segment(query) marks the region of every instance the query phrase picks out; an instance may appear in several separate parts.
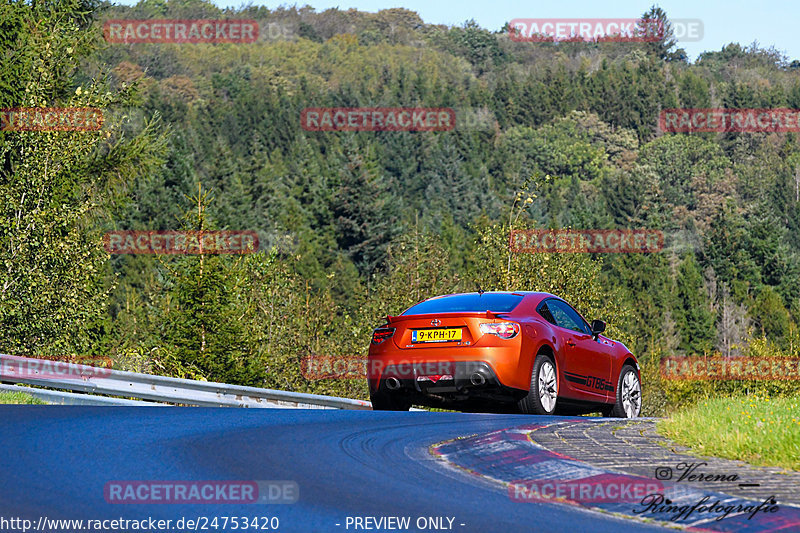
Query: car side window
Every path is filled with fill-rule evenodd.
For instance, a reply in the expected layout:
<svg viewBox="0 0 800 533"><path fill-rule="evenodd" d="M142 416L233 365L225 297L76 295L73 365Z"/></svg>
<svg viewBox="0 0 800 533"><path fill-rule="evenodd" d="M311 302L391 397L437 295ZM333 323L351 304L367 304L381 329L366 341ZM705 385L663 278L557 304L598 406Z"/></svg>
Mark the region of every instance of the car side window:
<svg viewBox="0 0 800 533"><path fill-rule="evenodd" d="M546 302L543 302L538 306L537 311L544 319L553 324L557 325L556 321L549 309Z"/></svg>
<svg viewBox="0 0 800 533"><path fill-rule="evenodd" d="M590 332L584 321L574 309L564 302L552 299L547 301L547 307L555 320L555 324L561 327L583 333L589 334Z"/></svg>

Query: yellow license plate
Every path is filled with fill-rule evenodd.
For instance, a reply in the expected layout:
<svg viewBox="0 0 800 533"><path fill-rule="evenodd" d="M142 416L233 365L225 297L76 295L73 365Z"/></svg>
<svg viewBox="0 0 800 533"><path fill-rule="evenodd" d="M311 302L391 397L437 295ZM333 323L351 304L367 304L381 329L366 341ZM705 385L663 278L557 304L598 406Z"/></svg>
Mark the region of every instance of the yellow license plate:
<svg viewBox="0 0 800 533"><path fill-rule="evenodd" d="M462 328L444 328L440 329L412 330L412 343L433 342L443 342L460 341L462 338Z"/></svg>

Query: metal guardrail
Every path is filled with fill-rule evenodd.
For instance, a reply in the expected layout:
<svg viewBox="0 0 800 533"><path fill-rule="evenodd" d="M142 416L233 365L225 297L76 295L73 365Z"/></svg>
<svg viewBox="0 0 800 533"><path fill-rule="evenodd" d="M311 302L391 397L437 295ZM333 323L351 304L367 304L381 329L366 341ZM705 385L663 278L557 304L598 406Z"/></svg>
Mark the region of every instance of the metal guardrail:
<svg viewBox="0 0 800 533"><path fill-rule="evenodd" d="M115 370L78 364L20 357L0 354L0 382L19 383L52 389L78 391L85 394L62 393L50 396L51 400L58 396L61 400L54 403L73 403L79 400L74 396L106 395L173 404L213 407L298 408L371 410L371 404L367 401L233 385L160 376ZM25 393L44 390L25 387Z"/></svg>
<svg viewBox="0 0 800 533"><path fill-rule="evenodd" d="M46 389L15 385L0 384L0 392L19 392L39 399L49 404L91 406L164 406L168 404L154 402L117 398L87 394L75 393Z"/></svg>

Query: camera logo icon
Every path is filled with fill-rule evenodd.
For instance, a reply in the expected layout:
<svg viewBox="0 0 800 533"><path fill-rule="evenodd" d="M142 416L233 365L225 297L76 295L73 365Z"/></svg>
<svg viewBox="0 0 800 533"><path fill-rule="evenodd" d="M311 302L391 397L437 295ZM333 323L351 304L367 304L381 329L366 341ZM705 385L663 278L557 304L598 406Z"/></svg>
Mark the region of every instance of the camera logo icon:
<svg viewBox="0 0 800 533"><path fill-rule="evenodd" d="M663 481L664 480L668 480L672 479L672 475L673 475L671 467L657 467L655 470L655 479Z"/></svg>

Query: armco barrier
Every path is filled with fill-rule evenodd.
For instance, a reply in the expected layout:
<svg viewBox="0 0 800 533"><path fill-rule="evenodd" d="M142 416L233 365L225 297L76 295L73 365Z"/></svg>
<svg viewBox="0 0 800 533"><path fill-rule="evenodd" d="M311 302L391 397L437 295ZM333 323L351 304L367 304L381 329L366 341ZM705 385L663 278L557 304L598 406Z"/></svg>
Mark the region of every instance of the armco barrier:
<svg viewBox="0 0 800 533"><path fill-rule="evenodd" d="M370 402L359 400L224 384L105 369L71 363L59 363L70 377L55 379L50 375L37 378L36 367L45 367L54 362L0 354L0 382L24 384L47 388L81 392L85 395L107 395L172 404L212 407L301 408L371 410ZM63 396L61 400L53 403L75 403L77 399ZM25 368L24 373L14 372L20 368Z"/></svg>
<svg viewBox="0 0 800 533"><path fill-rule="evenodd" d="M0 393L7 393L20 392L43 401L49 404L87 406L166 406L169 404L148 401L134 400L88 394L66 392L62 391L14 385L0 384Z"/></svg>

